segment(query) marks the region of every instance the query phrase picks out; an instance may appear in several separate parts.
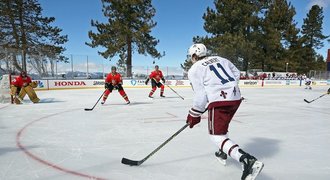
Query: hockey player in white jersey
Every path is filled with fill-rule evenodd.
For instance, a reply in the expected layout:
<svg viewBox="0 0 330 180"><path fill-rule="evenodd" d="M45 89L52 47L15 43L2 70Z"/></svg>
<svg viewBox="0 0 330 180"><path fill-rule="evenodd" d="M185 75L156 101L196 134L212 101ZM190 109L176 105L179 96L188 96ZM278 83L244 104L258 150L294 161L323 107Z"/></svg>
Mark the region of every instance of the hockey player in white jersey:
<svg viewBox="0 0 330 180"><path fill-rule="evenodd" d="M238 86L238 82L240 75L240 71L227 59L217 56L207 56L207 50L204 44L194 44L188 49L188 54L193 64L188 73L188 77L194 91L193 105L188 114L187 121L192 128L201 121L201 115L208 109L208 126L210 137L220 150L214 154L225 164L228 155L242 164L243 168L242 180L250 180L255 179L262 169L264 164L256 159L255 157L245 152L227 136L228 128L230 122L240 105L241 101L241 94Z"/></svg>
<svg viewBox="0 0 330 180"><path fill-rule="evenodd" d="M305 89L307 89L312 90L311 83L312 85L312 80L311 79L307 77L305 80L305 87L306 85Z"/></svg>

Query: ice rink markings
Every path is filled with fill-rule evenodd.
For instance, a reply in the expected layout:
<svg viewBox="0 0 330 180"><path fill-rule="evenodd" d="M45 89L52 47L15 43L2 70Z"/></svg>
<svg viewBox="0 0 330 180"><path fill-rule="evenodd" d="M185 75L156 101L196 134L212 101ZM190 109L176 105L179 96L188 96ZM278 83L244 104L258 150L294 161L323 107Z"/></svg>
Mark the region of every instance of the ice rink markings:
<svg viewBox="0 0 330 180"><path fill-rule="evenodd" d="M47 120L47 118L48 118L62 114L71 112L81 110L81 108L74 108L76 109L72 109L61 112L58 112L53 114L47 115L32 121L24 126L24 127L20 129L16 135L16 144L19 149L23 151L26 155L34 160L39 162L43 164L56 170L57 170L70 174L81 177L98 180L104 180L107 178L103 178L90 175L71 170L65 168L47 161L37 156L30 152L27 147L20 142L21 138L24 133L24 131L34 124L40 121ZM65 159L61 160L63 161L67 160ZM36 177L38 178L38 176L36 173ZM57 164L59 164L58 161Z"/></svg>

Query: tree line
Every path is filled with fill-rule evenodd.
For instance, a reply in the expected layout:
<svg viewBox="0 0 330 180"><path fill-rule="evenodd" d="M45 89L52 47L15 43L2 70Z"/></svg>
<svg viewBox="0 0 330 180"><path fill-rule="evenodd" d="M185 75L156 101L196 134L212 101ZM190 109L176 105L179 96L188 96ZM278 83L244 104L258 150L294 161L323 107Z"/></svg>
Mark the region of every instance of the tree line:
<svg viewBox="0 0 330 180"><path fill-rule="evenodd" d="M301 28L297 28L297 23L294 19L296 12L292 4L286 0L214 0L215 9L209 7L203 15L204 23L204 28L208 35L203 37L197 36L192 39L194 43L200 42L205 44L210 50L210 54L217 54L229 59L242 70L246 71L250 69L261 69L264 71L287 71L301 73L306 73L310 70L317 70L326 71L326 64L323 56L315 52L324 46L323 41L329 37L323 34L322 29L324 15L323 14L323 8L316 5L312 6L304 19ZM187 60L181 65L186 71L191 65L190 61Z"/></svg>
<svg viewBox="0 0 330 180"><path fill-rule="evenodd" d="M42 16L42 9L36 0L0 0L0 60L6 63L6 69L0 67L3 72L14 71L26 71L27 62L37 70L40 75L45 75L47 72L47 63L51 63L51 66L54 67L53 60L49 61L49 59L55 59L59 61L66 61L66 58L62 54L66 49L61 45L68 41L67 35L61 35L62 29L50 25L55 21L55 17L46 17ZM21 56L20 61L17 56L17 51ZM10 69L10 63L14 69Z"/></svg>
<svg viewBox="0 0 330 180"><path fill-rule="evenodd" d="M312 6L304 19L303 25L299 28L294 19L296 12L294 7L286 0L214 0L215 8L208 7L203 15L204 23L204 28L208 35L192 37L193 43L204 43L209 49L211 54L217 54L229 59L242 70L255 69L261 69L265 71L283 71L288 63L290 72L294 71L300 73L306 73L310 70L325 70L325 64L324 57L315 51L325 46L323 41L329 37L322 32L323 18L323 8L316 5ZM53 60L67 62L67 58L63 54L65 50L64 44L69 40L67 35L62 35L62 29L51 24L55 21L55 17L46 17L42 15L42 8L37 0L0 0L0 61L12 64L17 71L26 70L26 63L32 64L40 75L46 74L46 67L49 63L52 67ZM152 0L102 0L102 13L107 19L106 23L91 19L91 26L95 29L87 32L90 39L86 44L92 48L103 47L104 51L98 51L99 55L107 59L118 57L118 65L124 67L128 76L132 76L132 55L135 51L140 54L149 55L156 59L163 57L166 52L160 53L156 47L160 41L151 35L151 31L158 24L153 19L157 11L152 4ZM181 65L184 70L188 70L192 63L183 59ZM21 63L13 52L18 50L21 54ZM7 71L0 67L2 71Z"/></svg>

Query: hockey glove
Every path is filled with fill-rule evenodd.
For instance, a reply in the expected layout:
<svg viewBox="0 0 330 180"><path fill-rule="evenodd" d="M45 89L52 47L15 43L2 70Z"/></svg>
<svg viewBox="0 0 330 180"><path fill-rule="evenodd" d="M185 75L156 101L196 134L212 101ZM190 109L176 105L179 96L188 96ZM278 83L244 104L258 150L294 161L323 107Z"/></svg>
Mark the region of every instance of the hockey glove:
<svg viewBox="0 0 330 180"><path fill-rule="evenodd" d="M29 83L29 87L30 86L33 88L37 88L38 84L37 82L33 82Z"/></svg>
<svg viewBox="0 0 330 180"><path fill-rule="evenodd" d="M145 85L147 85L150 79L149 78L145 81Z"/></svg>
<svg viewBox="0 0 330 180"><path fill-rule="evenodd" d="M186 123L188 123L190 128L192 128L201 121L201 118L202 112L196 110L192 108L189 111L189 113L187 117Z"/></svg>
<svg viewBox="0 0 330 180"><path fill-rule="evenodd" d="M109 89L110 90L112 85L110 84L112 83L105 83L105 89Z"/></svg>
<svg viewBox="0 0 330 180"><path fill-rule="evenodd" d="M327 93L330 94L330 88L329 88Z"/></svg>
<svg viewBox="0 0 330 180"><path fill-rule="evenodd" d="M165 79L163 77L162 80L163 84L165 84Z"/></svg>

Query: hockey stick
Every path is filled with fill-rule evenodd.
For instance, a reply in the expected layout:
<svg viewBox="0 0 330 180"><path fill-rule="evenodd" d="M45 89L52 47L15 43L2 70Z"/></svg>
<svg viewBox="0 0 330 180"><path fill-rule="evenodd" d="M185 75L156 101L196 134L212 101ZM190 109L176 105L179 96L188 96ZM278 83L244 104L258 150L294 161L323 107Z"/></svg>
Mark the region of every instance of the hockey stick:
<svg viewBox="0 0 330 180"><path fill-rule="evenodd" d="M126 158L122 158L122 161L120 161L124 164L132 166L138 166L140 165L154 154L159 150L166 144L176 136L187 127L189 126L189 123L186 124L179 130L169 138L153 151L148 155L146 157L139 161L131 160Z"/></svg>
<svg viewBox="0 0 330 180"><path fill-rule="evenodd" d="M324 94L323 94L320 96L310 101L309 101L305 99L303 100L307 103L310 103L328 94L330 93L328 92Z"/></svg>
<svg viewBox="0 0 330 180"><path fill-rule="evenodd" d="M83 110L88 111L92 111L98 103L106 91L106 89L99 98L92 108L86 108Z"/></svg>
<svg viewBox="0 0 330 180"><path fill-rule="evenodd" d="M166 83L167 88L168 87L175 93L183 100L185 99L181 96L173 89L168 85Z"/></svg>

